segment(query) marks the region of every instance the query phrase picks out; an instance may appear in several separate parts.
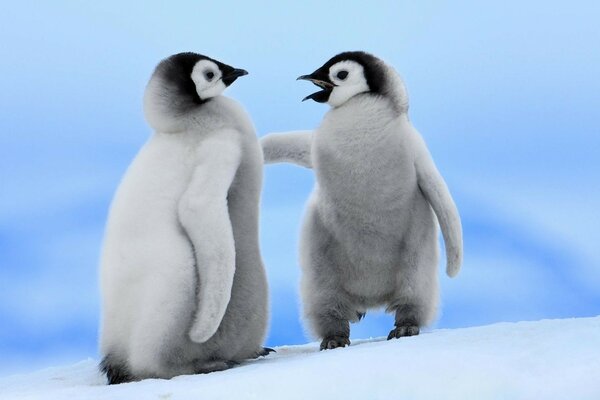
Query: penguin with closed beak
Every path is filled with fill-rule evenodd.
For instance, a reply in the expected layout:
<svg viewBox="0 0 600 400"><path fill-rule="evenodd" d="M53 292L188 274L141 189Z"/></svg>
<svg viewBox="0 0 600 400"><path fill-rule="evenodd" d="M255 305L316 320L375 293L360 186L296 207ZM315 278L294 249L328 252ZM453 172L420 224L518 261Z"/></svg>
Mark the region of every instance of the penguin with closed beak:
<svg viewBox="0 0 600 400"><path fill-rule="evenodd" d="M266 135L261 141L266 163L290 162L315 170L316 183L307 205L300 240L301 292L304 317L313 333L321 340L321 350L349 346L350 323L360 320L368 309L382 307L395 315L395 324L387 339L416 335L435 317L438 301L438 222L445 242L447 259L446 272L452 278L459 272L463 255L460 217L446 184L437 169L422 137L410 122L408 115L408 97L404 84L394 69L375 56L361 51L339 53L312 73L298 78L312 82L321 89L303 99L327 104L331 107L316 130Z"/></svg>
<svg viewBox="0 0 600 400"><path fill-rule="evenodd" d="M251 121L240 104L222 95L223 91L246 72L203 55L188 52L172 55L158 64L145 90L144 109L146 120L155 132L137 155L124 176L111 205L101 259L102 316L100 346L103 359L100 366L111 384L149 378L170 378L177 375L203 373L227 369L240 361L268 353L263 347L268 321L267 283L258 243L258 218L263 162L262 152Z"/></svg>

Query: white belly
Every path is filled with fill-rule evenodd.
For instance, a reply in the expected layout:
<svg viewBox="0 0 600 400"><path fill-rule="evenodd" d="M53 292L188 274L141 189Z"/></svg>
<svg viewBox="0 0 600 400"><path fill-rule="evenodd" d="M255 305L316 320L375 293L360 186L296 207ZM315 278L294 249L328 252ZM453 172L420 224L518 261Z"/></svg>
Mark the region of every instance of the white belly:
<svg viewBox="0 0 600 400"><path fill-rule="evenodd" d="M177 297L193 296L195 284L194 257L192 246L179 224L177 213L178 202L191 176L193 165L180 139L166 135L156 135L145 145L129 168L119 187L112 204L107 225L101 262L101 283L103 295L103 331L113 333L108 337L103 337L102 346L109 346L113 341L124 343L153 299L162 298L172 298L178 304L190 303Z"/></svg>

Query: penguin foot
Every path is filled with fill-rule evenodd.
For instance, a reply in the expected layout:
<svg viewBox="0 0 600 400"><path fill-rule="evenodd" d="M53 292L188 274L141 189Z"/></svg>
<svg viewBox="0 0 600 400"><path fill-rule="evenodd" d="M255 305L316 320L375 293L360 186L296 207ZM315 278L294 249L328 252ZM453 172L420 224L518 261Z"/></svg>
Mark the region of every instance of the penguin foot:
<svg viewBox="0 0 600 400"><path fill-rule="evenodd" d="M350 339L346 336L331 335L324 338L321 343L320 350L333 349L340 347L345 347L350 345Z"/></svg>
<svg viewBox="0 0 600 400"><path fill-rule="evenodd" d="M125 364L118 362L112 355L108 355L104 357L99 366L100 370L107 376L108 383L109 385L125 383L135 380L133 376L129 372Z"/></svg>
<svg viewBox="0 0 600 400"><path fill-rule="evenodd" d="M401 326L398 326L390 332L387 338L387 340L392 340L390 339L410 336L415 336L419 334L420 330L418 326L414 325L405 325Z"/></svg>
<svg viewBox="0 0 600 400"><path fill-rule="evenodd" d="M277 352L273 349L268 347L263 347L261 351L260 349L257 353L256 358L261 357L267 356L268 355L272 352Z"/></svg>
<svg viewBox="0 0 600 400"><path fill-rule="evenodd" d="M219 360L213 361L205 362L196 366L195 371L196 374L204 374L214 372L223 371L231 368L240 364L239 362L231 360Z"/></svg>

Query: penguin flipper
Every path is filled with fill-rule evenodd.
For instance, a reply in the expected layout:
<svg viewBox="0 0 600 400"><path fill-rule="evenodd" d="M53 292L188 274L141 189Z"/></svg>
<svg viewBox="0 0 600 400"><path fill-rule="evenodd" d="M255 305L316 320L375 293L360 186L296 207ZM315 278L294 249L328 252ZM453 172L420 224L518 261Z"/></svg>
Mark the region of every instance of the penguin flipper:
<svg viewBox="0 0 600 400"><path fill-rule="evenodd" d="M229 303L235 270L235 244L227 201L228 192L240 163L241 152L235 133L224 131L203 141L198 151L198 158L201 162L194 171L190 183L179 201L178 208L179 221L192 243L195 254L198 287L197 294L198 305L189 334L191 340L197 343L203 343L215 334L220 325Z"/></svg>
<svg viewBox="0 0 600 400"><path fill-rule="evenodd" d="M428 151L425 147L421 156L417 158L415 164L419 188L433 209L440 225L445 244L447 260L446 271L448 276L453 277L457 275L461 267L463 256L463 244L461 220L456 206L445 182L443 178L437 169Z"/></svg>
<svg viewBox="0 0 600 400"><path fill-rule="evenodd" d="M294 131L286 133L271 133L261 138L260 142L263 150L264 160L265 164L287 162L299 165L308 168L312 168L311 155L312 131Z"/></svg>

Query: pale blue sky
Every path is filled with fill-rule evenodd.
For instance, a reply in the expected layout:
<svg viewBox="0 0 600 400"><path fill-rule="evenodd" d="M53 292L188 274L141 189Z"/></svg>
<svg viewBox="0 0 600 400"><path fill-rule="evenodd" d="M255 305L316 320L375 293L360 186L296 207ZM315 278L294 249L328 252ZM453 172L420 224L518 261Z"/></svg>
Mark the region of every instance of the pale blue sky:
<svg viewBox="0 0 600 400"><path fill-rule="evenodd" d="M300 100L312 90L308 84L294 81L297 76L310 72L340 51L361 49L372 52L394 65L405 79L411 99L410 117L423 135L460 208L465 230L465 266L454 281L442 276L442 308L437 327L455 327L505 321L600 314L600 249L598 242L600 191L600 121L597 114L600 103L600 7L594 1L422 2L269 2L240 3L146 2L135 5L120 2L26 1L3 4L0 28L0 374L95 356L99 311L97 263L108 204L127 165L151 132L142 117L141 100L145 83L159 59L180 51L198 51L251 72L225 92L245 104L260 136L271 131L316 128L327 106ZM267 166L261 220L261 243L272 292L271 345L305 342L298 315L297 236L305 201L313 184L312 172L291 166ZM385 336L393 324L391 317L376 313L352 328L354 337Z"/></svg>

